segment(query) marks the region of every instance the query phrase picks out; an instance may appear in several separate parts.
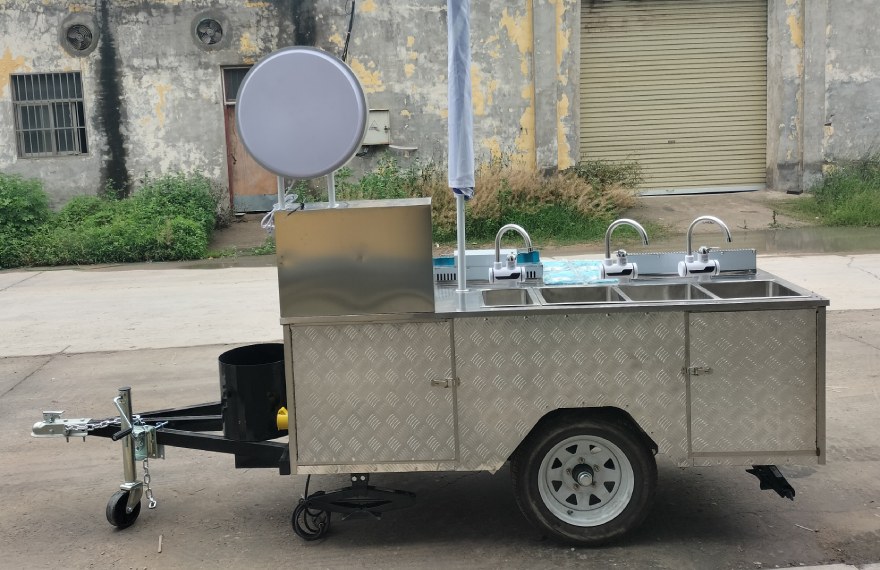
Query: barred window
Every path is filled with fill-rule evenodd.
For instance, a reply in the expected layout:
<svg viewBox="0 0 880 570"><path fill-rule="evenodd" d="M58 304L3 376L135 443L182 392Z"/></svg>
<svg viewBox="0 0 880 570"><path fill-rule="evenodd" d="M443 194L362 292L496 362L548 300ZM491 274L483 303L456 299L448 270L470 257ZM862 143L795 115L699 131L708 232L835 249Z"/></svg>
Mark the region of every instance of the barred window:
<svg viewBox="0 0 880 570"><path fill-rule="evenodd" d="M12 93L17 150L19 157L40 157L84 154L88 153L81 76L80 72L20 74L11 76Z"/></svg>
<svg viewBox="0 0 880 570"><path fill-rule="evenodd" d="M228 67L223 69L224 93L224 102L227 104L234 104L237 100L239 90L244 78L250 69L250 67Z"/></svg>

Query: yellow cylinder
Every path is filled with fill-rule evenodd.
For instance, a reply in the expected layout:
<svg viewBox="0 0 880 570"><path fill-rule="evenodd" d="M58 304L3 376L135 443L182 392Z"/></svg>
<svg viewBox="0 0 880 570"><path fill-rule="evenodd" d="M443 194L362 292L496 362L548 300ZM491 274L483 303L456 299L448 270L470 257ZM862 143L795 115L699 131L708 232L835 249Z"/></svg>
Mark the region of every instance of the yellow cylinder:
<svg viewBox="0 0 880 570"><path fill-rule="evenodd" d="M286 407L281 407L278 411L276 419L277 430L288 430L288 412Z"/></svg>

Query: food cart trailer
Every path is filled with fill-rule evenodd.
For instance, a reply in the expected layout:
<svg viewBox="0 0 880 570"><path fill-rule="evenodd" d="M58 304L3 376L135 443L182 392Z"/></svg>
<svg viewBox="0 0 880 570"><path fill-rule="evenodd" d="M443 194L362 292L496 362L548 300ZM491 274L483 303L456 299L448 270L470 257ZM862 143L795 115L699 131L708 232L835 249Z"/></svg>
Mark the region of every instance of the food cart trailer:
<svg viewBox="0 0 880 570"><path fill-rule="evenodd" d="M308 541L326 536L332 513L375 515L413 504L414 494L372 486L369 477L386 472L497 471L509 461L516 500L524 515L546 535L572 544L597 545L616 539L638 526L648 513L657 483L656 455L663 454L679 466L748 466L761 485L793 500L794 492L776 465L825 463L825 298L756 268L755 250L692 248L692 228L701 223L716 224L731 237L721 219L699 216L683 238L684 252L613 254L609 243L616 226L631 224L647 242L645 231L633 220L615 220L605 234L605 258L576 267L578 278L555 279L521 226L500 227L493 252L466 251L463 233L464 200L473 189L472 148L450 133L450 186L458 190L459 248L452 258L432 258L430 198L336 203L331 174L357 151L366 121L366 101L349 67L318 50L291 47L265 57L246 76L238 101L239 133L256 160L281 176L307 178L329 174L328 203L303 204L286 195L279 177L279 204L266 221L276 237L282 343L241 347L220 355L220 402L135 414L130 387L121 388L114 401L118 414L104 420L66 419L58 411L46 411L31 433L46 437L102 436L123 442L124 482L106 505L107 521L122 529L136 522L143 497L154 507L148 462L172 446L233 454L236 467L278 468L281 474L307 475L305 490L291 516L295 533ZM308 492L311 475L350 474L351 485L340 490ZM508 230L522 235L522 250L501 250L501 239ZM450 93L468 93L450 63ZM450 124L469 123L450 101ZM302 76L317 77L312 92L296 80ZM469 162L472 172L453 176L453 166ZM461 22L450 1L450 30ZM143 478L138 478L137 461L143 461Z"/></svg>
<svg viewBox="0 0 880 570"><path fill-rule="evenodd" d="M497 470L510 461L517 502L527 517L548 535L577 544L601 544L634 528L647 514L657 481L655 454L664 454L679 466L750 466L765 486L793 499L794 492L774 465L820 464L825 462L825 311L828 300L754 267L754 250L723 250L706 253L720 271L683 276L673 273L688 253L629 254L627 263L638 267L638 279L619 277L582 285L546 285L530 255L519 276L491 284L474 259L467 292L441 277L449 267L431 259L430 199L351 202L348 207L279 212L275 217L283 345L250 345L220 355L222 401L216 404L132 415L129 391L117 396L118 416L105 421L65 420L53 412L34 427L34 435L111 436L125 443L126 481L107 506L108 521L125 527L137 518L144 482L137 479L134 460L161 456L165 445L232 453L237 467L270 467L295 475L351 474L351 488L305 494L292 515L296 534L312 540L326 534L331 512L379 514L414 502L413 494L375 488L368 483L372 473ZM200 431L223 429L223 436Z"/></svg>

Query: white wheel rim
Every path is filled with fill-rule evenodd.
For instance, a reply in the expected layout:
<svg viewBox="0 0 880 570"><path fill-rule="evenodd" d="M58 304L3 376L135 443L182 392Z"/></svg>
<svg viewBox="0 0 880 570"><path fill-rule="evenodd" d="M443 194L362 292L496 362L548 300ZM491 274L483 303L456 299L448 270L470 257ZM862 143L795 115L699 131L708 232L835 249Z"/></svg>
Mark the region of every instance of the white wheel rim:
<svg viewBox="0 0 880 570"><path fill-rule="evenodd" d="M605 524L619 515L631 501L634 485L634 476L631 463L621 449L604 438L593 436L575 436L556 444L545 456L541 463L538 479L539 492L545 506L559 519L574 526L589 527Z"/></svg>

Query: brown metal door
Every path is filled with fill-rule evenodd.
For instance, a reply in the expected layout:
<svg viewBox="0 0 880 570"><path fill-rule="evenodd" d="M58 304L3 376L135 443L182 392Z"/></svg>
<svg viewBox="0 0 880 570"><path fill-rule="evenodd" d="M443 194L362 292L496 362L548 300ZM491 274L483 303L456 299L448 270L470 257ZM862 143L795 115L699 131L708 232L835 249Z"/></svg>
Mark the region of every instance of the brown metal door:
<svg viewBox="0 0 880 570"><path fill-rule="evenodd" d="M230 194L234 211L239 212L258 212L270 210L277 200L277 179L275 175L259 165L247 151L237 133L234 105L226 105L225 110L225 117L227 148L227 158Z"/></svg>

